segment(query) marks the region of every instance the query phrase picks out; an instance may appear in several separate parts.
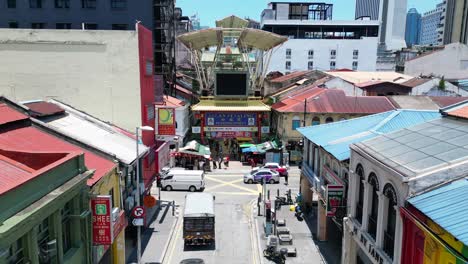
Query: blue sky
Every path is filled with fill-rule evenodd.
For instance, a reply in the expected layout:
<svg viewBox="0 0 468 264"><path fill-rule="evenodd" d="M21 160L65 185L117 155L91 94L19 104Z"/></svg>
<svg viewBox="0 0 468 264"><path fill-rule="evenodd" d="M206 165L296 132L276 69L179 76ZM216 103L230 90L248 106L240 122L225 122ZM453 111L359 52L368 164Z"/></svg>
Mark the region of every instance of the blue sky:
<svg viewBox="0 0 468 264"><path fill-rule="evenodd" d="M271 0L176 0L176 6L181 7L183 11L183 15L189 16L198 13L201 21L201 25L213 27L216 19L217 20L233 14L243 18L244 17L249 17L258 20L262 11ZM333 19L338 20L354 19L355 1L353 0L327 0L323 1L315 1L318 2L334 3L333 10ZM436 4L441 2L441 0L408 0L408 8L415 7L421 13L425 12L434 8ZM298 0L291 0L290 2L294 2ZM298 2L305 2L303 0Z"/></svg>

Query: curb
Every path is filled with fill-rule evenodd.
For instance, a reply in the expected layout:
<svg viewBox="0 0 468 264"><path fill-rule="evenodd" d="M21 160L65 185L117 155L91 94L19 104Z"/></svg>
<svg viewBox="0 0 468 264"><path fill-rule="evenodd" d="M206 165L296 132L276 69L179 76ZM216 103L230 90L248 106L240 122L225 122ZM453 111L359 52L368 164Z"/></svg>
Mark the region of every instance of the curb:
<svg viewBox="0 0 468 264"><path fill-rule="evenodd" d="M251 211L251 222L253 225L253 229L256 242L257 258L259 264L264 264L263 251L261 247L260 233L258 231L258 223L257 219L254 215L254 209L256 205L256 200L253 200L251 203L252 210Z"/></svg>
<svg viewBox="0 0 468 264"><path fill-rule="evenodd" d="M168 248L170 244L173 239L175 227L176 227L178 222L180 218L178 214L178 209L176 209L175 215L176 219L173 223L170 229L170 234L171 234L169 238L166 242L165 244L162 252L163 252L159 260L159 263L163 264L167 254Z"/></svg>

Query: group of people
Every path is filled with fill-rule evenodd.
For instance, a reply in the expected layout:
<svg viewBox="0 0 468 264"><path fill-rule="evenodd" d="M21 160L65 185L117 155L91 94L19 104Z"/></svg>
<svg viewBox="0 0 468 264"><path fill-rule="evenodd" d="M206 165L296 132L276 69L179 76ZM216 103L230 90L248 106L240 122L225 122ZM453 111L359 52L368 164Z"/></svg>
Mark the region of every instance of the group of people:
<svg viewBox="0 0 468 264"><path fill-rule="evenodd" d="M226 170L229 166L229 156L227 156L223 158L221 156L217 156L219 157L217 158L212 159L213 167L213 169L218 169L216 168L222 169L223 162Z"/></svg>

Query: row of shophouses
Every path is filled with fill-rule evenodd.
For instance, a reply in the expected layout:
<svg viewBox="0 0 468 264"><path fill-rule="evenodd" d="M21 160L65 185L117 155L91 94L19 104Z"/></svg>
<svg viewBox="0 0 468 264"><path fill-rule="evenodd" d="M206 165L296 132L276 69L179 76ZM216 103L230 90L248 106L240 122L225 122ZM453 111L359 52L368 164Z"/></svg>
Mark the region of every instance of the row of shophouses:
<svg viewBox="0 0 468 264"><path fill-rule="evenodd" d="M101 263L125 263L130 251L126 252L126 248L131 248L137 231L128 224L132 217L131 212L135 205L137 162L140 166L140 193L144 196L151 196L151 188L155 178L157 167L157 154L139 140L139 154L135 151L137 140L133 134L118 127L102 121L70 106L54 100L29 102L18 104L0 96L0 190L0 263ZM156 208L153 203L146 204L149 218ZM161 159L167 158L169 153L161 153Z"/></svg>
<svg viewBox="0 0 468 264"><path fill-rule="evenodd" d="M317 224L315 231L318 240L342 244L342 263L412 263L468 263L468 215L466 211L468 186L468 100L437 110L409 110L399 109L327 124L297 128L304 138L304 147L300 189L307 207L316 210ZM338 241L331 241L335 234L340 234Z"/></svg>

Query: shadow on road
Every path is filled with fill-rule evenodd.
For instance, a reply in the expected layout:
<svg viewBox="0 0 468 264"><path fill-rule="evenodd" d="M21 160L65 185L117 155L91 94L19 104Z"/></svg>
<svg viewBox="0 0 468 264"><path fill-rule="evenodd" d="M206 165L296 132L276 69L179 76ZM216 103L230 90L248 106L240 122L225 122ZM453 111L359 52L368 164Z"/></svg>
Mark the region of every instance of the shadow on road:
<svg viewBox="0 0 468 264"><path fill-rule="evenodd" d="M184 245L184 251L211 251L216 250L216 243L212 243L214 244L208 245L194 246L188 245Z"/></svg>

